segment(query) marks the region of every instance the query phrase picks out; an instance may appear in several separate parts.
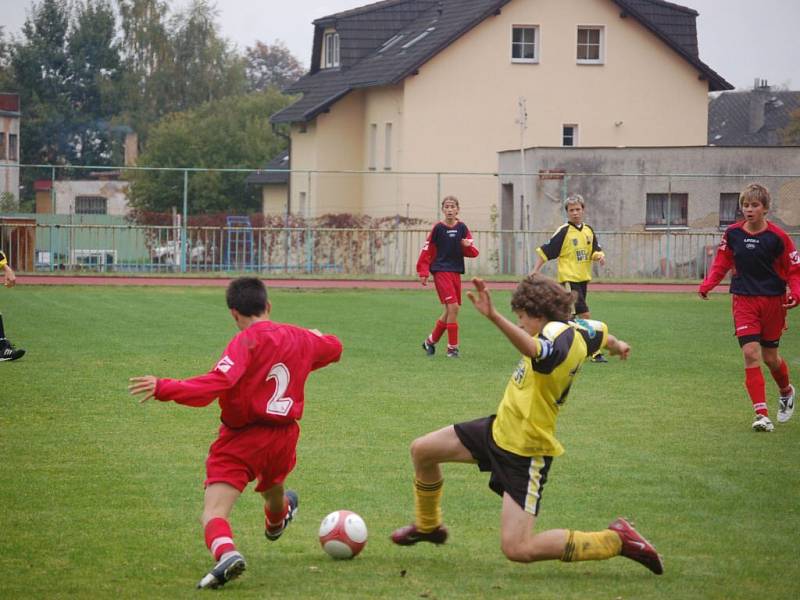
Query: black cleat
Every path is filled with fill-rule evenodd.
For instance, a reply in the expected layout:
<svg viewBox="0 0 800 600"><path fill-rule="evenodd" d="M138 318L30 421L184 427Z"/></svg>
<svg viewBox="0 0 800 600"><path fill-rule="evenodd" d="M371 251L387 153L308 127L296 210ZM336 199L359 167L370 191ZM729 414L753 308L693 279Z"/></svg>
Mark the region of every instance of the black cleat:
<svg viewBox="0 0 800 600"><path fill-rule="evenodd" d="M274 541L280 538L286 528L293 519L298 509L299 503L299 499L297 493L292 490L287 490L285 493L286 500L288 505L288 511L282 523L277 526L273 527L268 526L265 530L265 535L268 540Z"/></svg>
<svg viewBox="0 0 800 600"><path fill-rule="evenodd" d="M243 573L246 568L246 563L244 557L238 552L235 551L228 554L227 558L221 558L210 572L203 577L197 585L197 589L215 589L234 579Z"/></svg>
<svg viewBox="0 0 800 600"><path fill-rule="evenodd" d="M25 350L16 348L6 339L0 340L0 362L17 360L25 354Z"/></svg>
<svg viewBox="0 0 800 600"><path fill-rule="evenodd" d="M413 545L422 541L429 542L438 545L446 543L448 535L448 531L446 527L441 525L432 531L425 533L418 531L416 525L412 524L398 529L393 532L391 536L391 541L398 545L405 546Z"/></svg>
<svg viewBox="0 0 800 600"><path fill-rule="evenodd" d="M429 344L427 340L427 339L422 343L422 347L425 351L428 356L433 356L435 353L436 349L434 344Z"/></svg>

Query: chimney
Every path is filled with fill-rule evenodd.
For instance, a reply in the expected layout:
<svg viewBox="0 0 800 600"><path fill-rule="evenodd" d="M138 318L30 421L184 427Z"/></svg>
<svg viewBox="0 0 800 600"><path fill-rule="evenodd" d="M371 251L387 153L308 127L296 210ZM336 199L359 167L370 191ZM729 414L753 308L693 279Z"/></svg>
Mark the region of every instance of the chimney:
<svg viewBox="0 0 800 600"><path fill-rule="evenodd" d="M768 100L768 95L770 88L766 79L755 78L754 83L754 88L750 95L749 101L748 126L748 133L754 134L760 131L763 127L765 123L765 107Z"/></svg>
<svg viewBox="0 0 800 600"><path fill-rule="evenodd" d="M129 132L125 134L124 147L124 166L135 166L138 159L138 135L134 132Z"/></svg>

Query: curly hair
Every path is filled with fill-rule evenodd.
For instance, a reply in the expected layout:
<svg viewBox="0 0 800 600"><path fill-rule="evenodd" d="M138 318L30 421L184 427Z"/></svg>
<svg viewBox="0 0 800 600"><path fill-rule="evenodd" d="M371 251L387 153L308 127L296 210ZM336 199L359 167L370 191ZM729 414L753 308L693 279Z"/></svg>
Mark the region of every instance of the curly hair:
<svg viewBox="0 0 800 600"><path fill-rule="evenodd" d="M741 206L745 200L752 202L756 201L761 203L765 209L769 209L771 199L769 191L766 187L756 183L749 183L742 191L739 198L739 205Z"/></svg>
<svg viewBox="0 0 800 600"><path fill-rule="evenodd" d="M556 282L548 277L537 273L525 277L518 285L511 298L511 308L515 311L523 311L530 317L543 317L550 321L564 321L570 319L573 313L573 306L575 299L575 292L568 291Z"/></svg>

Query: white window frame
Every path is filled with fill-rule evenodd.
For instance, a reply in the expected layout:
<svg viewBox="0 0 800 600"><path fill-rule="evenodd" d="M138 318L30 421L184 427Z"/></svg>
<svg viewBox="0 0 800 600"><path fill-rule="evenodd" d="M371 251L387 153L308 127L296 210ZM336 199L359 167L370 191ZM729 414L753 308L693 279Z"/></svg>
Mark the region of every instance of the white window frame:
<svg viewBox="0 0 800 600"><path fill-rule="evenodd" d="M74 214L91 215L104 215L108 214L108 198L97 195L80 195L75 197Z"/></svg>
<svg viewBox="0 0 800 600"><path fill-rule="evenodd" d="M392 170L392 122L386 122L384 130L385 131L384 148L384 170L388 171Z"/></svg>
<svg viewBox="0 0 800 600"><path fill-rule="evenodd" d="M371 123L369 126L368 153L368 170L376 170L377 166L377 123Z"/></svg>
<svg viewBox="0 0 800 600"><path fill-rule="evenodd" d="M600 65L605 64L606 28L604 25L577 25L576 30L575 44L576 52L576 63L580 65ZM581 30L595 30L599 31L598 53L598 58L594 59L578 58L579 38Z"/></svg>
<svg viewBox="0 0 800 600"><path fill-rule="evenodd" d="M324 33L323 38L323 64L324 68L335 68L340 66L340 40L338 32L330 30Z"/></svg>
<svg viewBox="0 0 800 600"><path fill-rule="evenodd" d="M561 138L561 147L574 147L578 146L579 139L578 134L579 132L579 128L578 124L572 123L566 123L562 125ZM571 136L572 138L572 144L569 145L564 143L566 135L566 128L572 128Z"/></svg>
<svg viewBox="0 0 800 600"><path fill-rule="evenodd" d="M536 64L540 63L540 29L539 25L529 24L515 24L511 26L510 36L509 53L510 59L512 63ZM533 58L514 58L514 49L515 45L514 38L514 32L519 29L522 30L534 30L534 40L533 44L534 54Z"/></svg>

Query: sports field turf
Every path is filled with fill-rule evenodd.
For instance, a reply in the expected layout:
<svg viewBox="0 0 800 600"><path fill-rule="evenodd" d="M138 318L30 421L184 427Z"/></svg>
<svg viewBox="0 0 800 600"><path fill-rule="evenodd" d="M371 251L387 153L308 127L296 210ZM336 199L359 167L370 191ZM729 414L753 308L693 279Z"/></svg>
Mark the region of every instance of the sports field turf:
<svg viewBox="0 0 800 600"><path fill-rule="evenodd" d="M728 296L720 293L705 303L690 295L591 293L592 313L634 346L630 361L585 365L560 416L558 433L568 452L555 461L545 490L538 528L571 527L587 530L603 528L617 515L629 516L664 556L666 573L660 578L623 557L604 562L513 564L499 552L499 498L487 490L487 475L468 465L445 466L444 516L452 536L445 546L393 547L388 538L392 529L411 521L413 510L408 444L415 436L451 423L493 413L519 356L506 340L467 304L462 311L462 359L427 358L419 346L438 312L433 291L400 291L273 292L273 318L337 333L345 345L343 360L310 376L297 468L288 483L301 494L298 518L276 544L265 541L260 496L247 489L231 517L237 544L248 560L247 573L218 592L229 598L482 598L735 599L799 597L800 571L798 563L800 414L771 434L753 434L738 347L731 334ZM29 351L21 361L0 364L0 565L2 598L196 598L195 584L211 565L197 518L201 510L203 462L218 423L217 405L196 409L154 402L141 406L126 393L127 377L142 374L185 377L210 369L235 330L220 288L22 287L0 291L0 302L9 338ZM360 512L371 531L366 550L353 561L335 562L322 553L316 538L320 519L338 507ZM800 312L796 312L781 348L798 383L800 378ZM776 416L775 386L767 374L771 414ZM508 315L508 292L494 296Z"/></svg>

